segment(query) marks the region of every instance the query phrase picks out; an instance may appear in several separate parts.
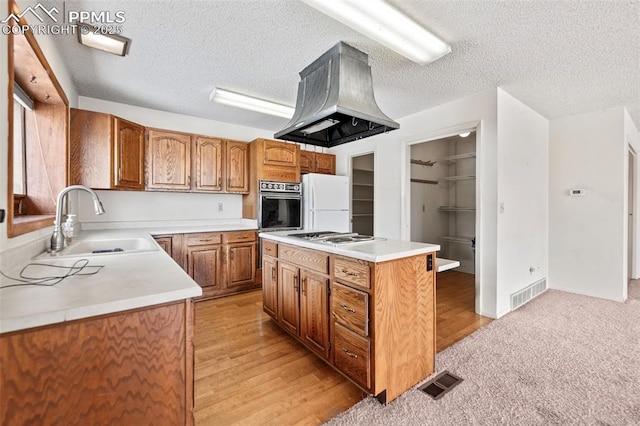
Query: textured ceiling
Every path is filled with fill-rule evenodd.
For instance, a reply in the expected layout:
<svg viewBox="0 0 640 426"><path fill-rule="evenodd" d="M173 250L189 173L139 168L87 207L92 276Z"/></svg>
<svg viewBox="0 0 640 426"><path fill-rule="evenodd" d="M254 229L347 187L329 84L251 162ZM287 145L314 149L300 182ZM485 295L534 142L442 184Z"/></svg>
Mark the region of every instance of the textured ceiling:
<svg viewBox="0 0 640 426"><path fill-rule="evenodd" d="M376 99L381 109L394 119L494 87L500 87L549 119L624 105L636 123L640 128L640 0L562 1L466 1L388 0L394 5L439 35L452 46L452 53L431 64L419 66L296 0L130 1L80 1L66 0L65 10L125 11L124 34L133 40L128 57L121 58L79 45L74 36L56 36L57 41L81 95L275 131L284 127L288 120L245 111L213 103L207 99L215 86L294 106L299 79L298 72L341 39L370 55ZM56 5L62 10L62 1L41 1L46 5Z"/></svg>

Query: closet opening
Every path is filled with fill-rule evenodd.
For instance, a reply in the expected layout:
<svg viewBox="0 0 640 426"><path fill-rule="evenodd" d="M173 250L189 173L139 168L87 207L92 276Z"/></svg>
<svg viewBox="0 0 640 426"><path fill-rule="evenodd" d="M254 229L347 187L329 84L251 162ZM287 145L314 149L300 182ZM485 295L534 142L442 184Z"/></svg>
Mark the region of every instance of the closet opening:
<svg viewBox="0 0 640 426"><path fill-rule="evenodd" d="M438 272L436 281L437 319L436 329L437 351L441 351L492 320L475 314L476 288L476 217L477 213L476 198L476 131L471 131L421 143L410 145L410 192L411 196L410 235L411 241L440 244L441 248L437 255Z"/></svg>

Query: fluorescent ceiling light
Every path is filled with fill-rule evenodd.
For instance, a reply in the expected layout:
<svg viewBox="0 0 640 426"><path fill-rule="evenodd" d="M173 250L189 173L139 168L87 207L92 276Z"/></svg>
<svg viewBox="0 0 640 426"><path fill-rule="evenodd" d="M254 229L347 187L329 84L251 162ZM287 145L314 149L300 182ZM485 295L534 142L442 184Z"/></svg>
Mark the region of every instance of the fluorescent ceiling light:
<svg viewBox="0 0 640 426"><path fill-rule="evenodd" d="M209 97L210 101L214 101L223 104L267 114L281 117L289 119L293 116L295 109L292 107L244 95L218 88L214 88Z"/></svg>
<svg viewBox="0 0 640 426"><path fill-rule="evenodd" d="M85 25L78 25L77 31L78 33L78 41L83 45L107 52L115 55L124 56L127 54L129 46L131 40L125 37L113 34L101 34L95 31L92 27Z"/></svg>
<svg viewBox="0 0 640 426"><path fill-rule="evenodd" d="M413 20L382 0L301 0L301 1L393 50L421 65L434 61L447 54L451 51L451 47L439 38Z"/></svg>
<svg viewBox="0 0 640 426"><path fill-rule="evenodd" d="M470 131L466 131L468 132L459 133L459 136L463 138L464 138L468 137L471 133Z"/></svg>

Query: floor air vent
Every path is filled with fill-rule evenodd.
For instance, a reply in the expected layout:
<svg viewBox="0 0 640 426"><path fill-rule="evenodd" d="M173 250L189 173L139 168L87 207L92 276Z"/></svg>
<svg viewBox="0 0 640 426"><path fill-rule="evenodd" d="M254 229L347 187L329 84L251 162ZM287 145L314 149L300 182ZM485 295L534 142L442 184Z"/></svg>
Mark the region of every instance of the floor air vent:
<svg viewBox="0 0 640 426"><path fill-rule="evenodd" d="M546 279L542 279L515 293L511 294L511 310L515 310L546 290L547 286Z"/></svg>
<svg viewBox="0 0 640 426"><path fill-rule="evenodd" d="M446 393L452 389L461 382L463 381L463 379L447 371L444 371L430 381L419 387L418 389L426 393L430 396L435 400L439 399Z"/></svg>

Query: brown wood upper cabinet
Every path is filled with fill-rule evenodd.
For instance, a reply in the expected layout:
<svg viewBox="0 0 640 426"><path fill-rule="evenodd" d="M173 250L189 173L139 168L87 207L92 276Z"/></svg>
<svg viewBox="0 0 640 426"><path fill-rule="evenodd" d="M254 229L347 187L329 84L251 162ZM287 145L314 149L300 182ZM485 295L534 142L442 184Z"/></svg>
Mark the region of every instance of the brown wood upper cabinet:
<svg viewBox="0 0 640 426"><path fill-rule="evenodd" d="M251 153L252 159L255 163L251 173L256 173L255 178L255 185L260 179L288 182L300 182L300 146L296 144L264 139L257 139L251 142Z"/></svg>
<svg viewBox="0 0 640 426"><path fill-rule="evenodd" d="M147 189L154 190L164 190L206 192L247 193L249 189L248 152L249 147L247 143L227 140L211 137L150 129L148 136L148 178ZM192 169L195 175L192 180Z"/></svg>
<svg viewBox="0 0 640 426"><path fill-rule="evenodd" d="M177 132L167 131L156 129L148 129L147 164L147 170L148 176L147 185L147 189L154 190L190 191L191 187L191 135Z"/></svg>
<svg viewBox="0 0 640 426"><path fill-rule="evenodd" d="M71 109L70 120L71 124L70 141L70 168L71 184L80 184L96 189L111 189L144 190L144 166L145 150L144 127L140 125L109 114L95 112L76 109Z"/></svg>
<svg viewBox="0 0 640 426"><path fill-rule="evenodd" d="M300 173L312 173L335 174L335 163L336 159L335 155L331 154L301 150L300 153Z"/></svg>

